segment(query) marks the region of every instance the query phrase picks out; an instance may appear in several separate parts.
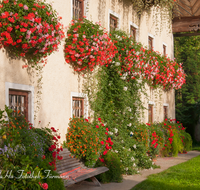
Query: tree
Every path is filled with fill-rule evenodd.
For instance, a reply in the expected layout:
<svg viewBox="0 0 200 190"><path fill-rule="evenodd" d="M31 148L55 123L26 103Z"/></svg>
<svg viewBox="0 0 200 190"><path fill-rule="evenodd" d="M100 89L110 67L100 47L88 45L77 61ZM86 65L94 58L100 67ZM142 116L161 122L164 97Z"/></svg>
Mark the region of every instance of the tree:
<svg viewBox="0 0 200 190"><path fill-rule="evenodd" d="M194 36L190 37L183 37L175 38L175 56L177 60L177 62L182 62L183 64L183 68L186 74L186 84L183 85L181 89L177 90L176 91L175 95L176 105L176 119L183 123L184 126L187 127L187 132L189 132L192 136L194 139L194 128L199 118L200 112L200 48L200 36Z"/></svg>

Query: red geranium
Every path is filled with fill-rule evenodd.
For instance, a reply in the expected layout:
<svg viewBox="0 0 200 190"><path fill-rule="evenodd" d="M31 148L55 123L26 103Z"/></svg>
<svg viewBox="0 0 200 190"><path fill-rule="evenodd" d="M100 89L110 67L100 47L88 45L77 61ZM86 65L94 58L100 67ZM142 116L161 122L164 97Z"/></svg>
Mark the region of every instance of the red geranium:
<svg viewBox="0 0 200 190"><path fill-rule="evenodd" d="M0 45L17 57L23 57L28 60L29 63L34 64L38 63L40 61L46 62L45 56L50 55L53 51L57 50L62 38L64 37L63 27L61 23L60 24L60 19L49 3L48 6L44 6L44 3L40 1L36 3L34 1L27 1L25 5L23 4L23 0L17 0L17 4L15 0L4 0L2 5L0 4L0 17L1 21L0 24ZM47 15L43 13L47 13L45 12L54 13Z"/></svg>

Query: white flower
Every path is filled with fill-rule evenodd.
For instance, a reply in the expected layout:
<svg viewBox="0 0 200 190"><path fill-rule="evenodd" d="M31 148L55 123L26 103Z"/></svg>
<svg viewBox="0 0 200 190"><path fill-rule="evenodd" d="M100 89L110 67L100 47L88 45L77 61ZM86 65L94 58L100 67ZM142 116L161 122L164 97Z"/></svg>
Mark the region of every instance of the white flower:
<svg viewBox="0 0 200 190"><path fill-rule="evenodd" d="M131 151L130 147L128 150L129 151Z"/></svg>
<svg viewBox="0 0 200 190"><path fill-rule="evenodd" d="M119 161L122 162L122 160Z"/></svg>
<svg viewBox="0 0 200 190"><path fill-rule="evenodd" d="M135 145L134 143L133 148L136 149L136 144Z"/></svg>
<svg viewBox="0 0 200 190"><path fill-rule="evenodd" d="M131 108L129 108L128 111L131 112Z"/></svg>
<svg viewBox="0 0 200 190"><path fill-rule="evenodd" d="M115 133L119 132L118 131L118 129L116 128L114 128Z"/></svg>
<svg viewBox="0 0 200 190"><path fill-rule="evenodd" d="M152 166L150 169L151 170L153 170Z"/></svg>
<svg viewBox="0 0 200 190"><path fill-rule="evenodd" d="M121 142L124 143L123 139Z"/></svg>
<svg viewBox="0 0 200 190"><path fill-rule="evenodd" d="M128 126L131 127L132 125L132 123L129 123Z"/></svg>
<svg viewBox="0 0 200 190"><path fill-rule="evenodd" d="M125 147L123 147L121 148L125 149Z"/></svg>
<svg viewBox="0 0 200 190"><path fill-rule="evenodd" d="M116 62L115 66L116 64L116 66L120 66L120 62Z"/></svg>
<svg viewBox="0 0 200 190"><path fill-rule="evenodd" d="M135 133L131 132L130 131L130 135L133 135Z"/></svg>
<svg viewBox="0 0 200 190"><path fill-rule="evenodd" d="M108 132L109 135L113 135L113 132L109 131Z"/></svg>
<svg viewBox="0 0 200 190"><path fill-rule="evenodd" d="M116 153L119 153L117 152L119 151L115 150Z"/></svg>
<svg viewBox="0 0 200 190"><path fill-rule="evenodd" d="M131 119L133 119L132 115L130 118Z"/></svg>
<svg viewBox="0 0 200 190"><path fill-rule="evenodd" d="M128 167L124 169L126 170L127 171L128 171Z"/></svg>
<svg viewBox="0 0 200 190"><path fill-rule="evenodd" d="M123 80L125 80L127 78L124 76L120 78Z"/></svg>
<svg viewBox="0 0 200 190"><path fill-rule="evenodd" d="M134 163L133 166L134 167L137 165Z"/></svg>
<svg viewBox="0 0 200 190"><path fill-rule="evenodd" d="M134 161L135 160L134 157L131 157L131 160Z"/></svg>
<svg viewBox="0 0 200 190"><path fill-rule="evenodd" d="M124 91L127 91L128 87L124 87L124 89L123 87Z"/></svg>

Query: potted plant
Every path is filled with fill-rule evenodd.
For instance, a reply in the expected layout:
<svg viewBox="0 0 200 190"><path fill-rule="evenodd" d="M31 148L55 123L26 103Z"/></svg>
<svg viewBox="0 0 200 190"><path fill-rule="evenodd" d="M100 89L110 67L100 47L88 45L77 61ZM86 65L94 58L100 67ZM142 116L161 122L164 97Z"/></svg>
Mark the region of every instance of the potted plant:
<svg viewBox="0 0 200 190"><path fill-rule="evenodd" d="M0 47L5 48L9 56L16 58L24 58L29 64L33 65L38 63L39 61L44 62L46 57L56 50L57 50L62 38L64 37L63 26L60 22L61 17L58 17L57 12L53 9L51 5L43 1L29 0L30 1L22 0L3 0L0 6L0 19L1 17L0 26Z"/></svg>

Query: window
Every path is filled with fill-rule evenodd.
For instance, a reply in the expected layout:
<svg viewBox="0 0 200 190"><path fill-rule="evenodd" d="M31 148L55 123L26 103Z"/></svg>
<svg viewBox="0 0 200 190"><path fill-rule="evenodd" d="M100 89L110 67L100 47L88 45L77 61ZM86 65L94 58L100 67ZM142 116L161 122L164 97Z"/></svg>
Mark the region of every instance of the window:
<svg viewBox="0 0 200 190"><path fill-rule="evenodd" d="M138 29L134 28L136 27L130 26L130 34L133 38L136 42L136 30Z"/></svg>
<svg viewBox="0 0 200 190"><path fill-rule="evenodd" d="M153 123L153 105L149 104L148 107L148 123Z"/></svg>
<svg viewBox="0 0 200 190"><path fill-rule="evenodd" d="M16 112L20 111L20 113L24 115L27 120L28 120L28 92L24 91L10 90L9 91L9 108Z"/></svg>
<svg viewBox="0 0 200 190"><path fill-rule="evenodd" d="M20 110L27 120L34 125L34 87L30 85L19 84L7 82L5 82L5 103L9 108L17 111Z"/></svg>
<svg viewBox="0 0 200 190"><path fill-rule="evenodd" d="M168 117L168 106L164 106L164 119L167 119Z"/></svg>
<svg viewBox="0 0 200 190"><path fill-rule="evenodd" d="M153 50L153 38L149 36L148 39L148 44L149 50Z"/></svg>
<svg viewBox="0 0 200 190"><path fill-rule="evenodd" d="M118 26L118 18L112 15L110 15L110 32L114 31Z"/></svg>
<svg viewBox="0 0 200 190"><path fill-rule="evenodd" d="M72 97L72 115L76 117L80 117L79 118L84 116L84 98L74 97Z"/></svg>
<svg viewBox="0 0 200 190"><path fill-rule="evenodd" d="M163 44L163 55L166 56L166 45Z"/></svg>
<svg viewBox="0 0 200 190"><path fill-rule="evenodd" d="M79 19L83 17L84 15L84 0L72 0L73 4L73 19Z"/></svg>

